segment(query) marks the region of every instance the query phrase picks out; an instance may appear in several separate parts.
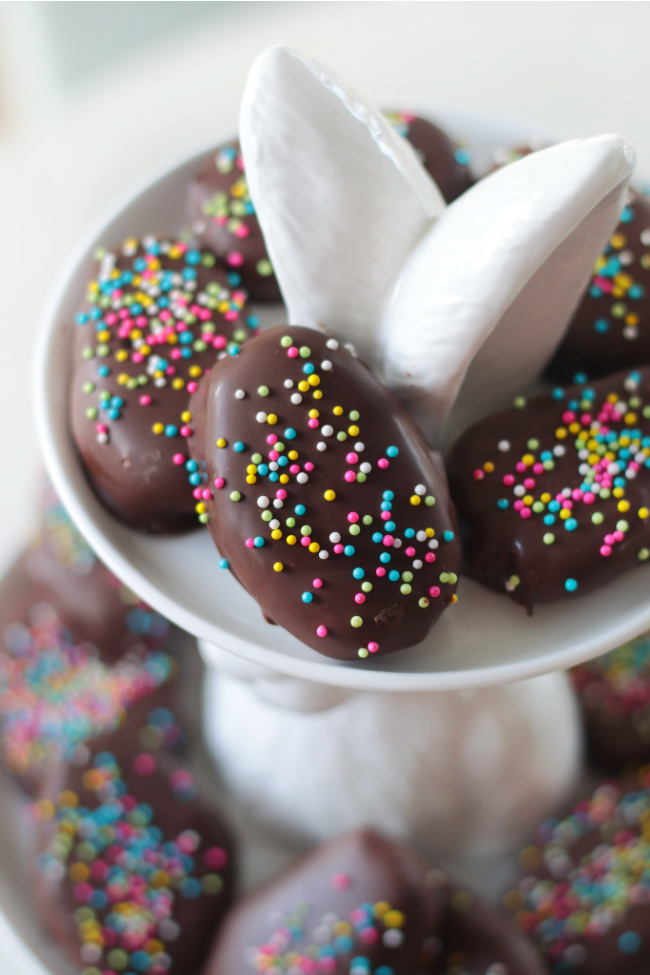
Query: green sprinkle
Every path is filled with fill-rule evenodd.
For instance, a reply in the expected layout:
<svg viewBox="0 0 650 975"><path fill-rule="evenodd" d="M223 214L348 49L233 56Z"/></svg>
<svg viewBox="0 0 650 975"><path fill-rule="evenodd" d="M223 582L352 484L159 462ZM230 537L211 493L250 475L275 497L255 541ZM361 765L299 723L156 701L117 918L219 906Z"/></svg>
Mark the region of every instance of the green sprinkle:
<svg viewBox="0 0 650 975"><path fill-rule="evenodd" d="M350 625L355 628L361 627L363 623L363 619L359 616L353 616L350 621Z"/></svg>
<svg viewBox="0 0 650 975"><path fill-rule="evenodd" d="M292 343L292 338L289 336L283 336L280 341L281 346L285 348L288 348L292 346L293 342Z"/></svg>
<svg viewBox="0 0 650 975"><path fill-rule="evenodd" d="M260 396L264 397L268 396L270 391L268 387L269 386L263 385L259 387L257 391Z"/></svg>
<svg viewBox="0 0 650 975"><path fill-rule="evenodd" d="M604 514L597 511L592 514L591 519L592 523L597 525L601 524L604 520ZM602 496L602 491L601 494Z"/></svg>
<svg viewBox="0 0 650 975"><path fill-rule="evenodd" d="M359 412L356 410L352 410L349 414L349 418L351 421L355 421L355 422L359 420L360 416Z"/></svg>
<svg viewBox="0 0 650 975"><path fill-rule="evenodd" d="M549 545L554 543L555 539L555 538L554 534L549 532L550 533L545 533L543 536L543 540L544 544Z"/></svg>
<svg viewBox="0 0 650 975"><path fill-rule="evenodd" d="M230 493L230 500L234 502L237 502L241 500L241 496L240 492L235 490Z"/></svg>

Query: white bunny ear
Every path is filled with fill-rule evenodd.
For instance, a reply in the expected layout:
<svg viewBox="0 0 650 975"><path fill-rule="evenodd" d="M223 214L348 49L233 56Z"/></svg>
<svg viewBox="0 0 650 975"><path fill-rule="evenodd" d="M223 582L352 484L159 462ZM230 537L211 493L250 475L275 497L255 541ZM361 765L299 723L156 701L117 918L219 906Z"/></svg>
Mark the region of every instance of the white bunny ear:
<svg viewBox="0 0 650 975"><path fill-rule="evenodd" d="M276 47L263 52L251 69L244 94L240 122L240 136L249 189L292 324L323 326L353 343L365 358L376 359L375 336L382 310L408 254L446 205L407 141L397 134L379 111L324 68L286 48Z"/></svg>
<svg viewBox="0 0 650 975"><path fill-rule="evenodd" d="M572 141L529 155L482 180L450 206L413 252L384 313L380 343L384 376L389 386L407 403L434 445L477 418L502 407L540 373L555 350L579 300L594 265L621 213L623 194L635 164L635 152L618 136L602 136L582 141Z"/></svg>

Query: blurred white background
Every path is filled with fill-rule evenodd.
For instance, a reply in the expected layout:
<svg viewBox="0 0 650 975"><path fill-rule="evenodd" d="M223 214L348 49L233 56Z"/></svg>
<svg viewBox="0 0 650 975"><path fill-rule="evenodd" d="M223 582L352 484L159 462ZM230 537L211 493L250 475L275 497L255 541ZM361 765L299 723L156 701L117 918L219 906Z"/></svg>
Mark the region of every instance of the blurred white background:
<svg viewBox="0 0 650 975"><path fill-rule="evenodd" d="M129 181L188 143L232 133L247 69L258 52L269 44L287 43L324 61L381 104L407 108L421 103L477 107L489 112L513 114L550 125L577 136L616 130L638 148L641 168L650 173L650 126L647 120L647 47L650 31L649 3L371 2L148 2L0 2L0 325L4 342L0 365L0 458L0 500L6 515L0 522L0 567L26 537L35 516L33 501L38 460L30 404L30 370L39 314L54 277L83 228Z"/></svg>

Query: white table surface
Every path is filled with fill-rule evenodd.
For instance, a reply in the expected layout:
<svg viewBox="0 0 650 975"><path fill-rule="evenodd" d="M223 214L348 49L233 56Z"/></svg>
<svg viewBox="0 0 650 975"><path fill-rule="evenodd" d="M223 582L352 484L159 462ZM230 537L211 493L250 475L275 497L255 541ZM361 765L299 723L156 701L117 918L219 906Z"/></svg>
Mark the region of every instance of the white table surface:
<svg viewBox="0 0 650 975"><path fill-rule="evenodd" d="M0 521L0 566L5 565L28 536L37 514L34 505L39 465L30 400L31 363L40 308L61 263L89 220L132 179L181 146L236 127L238 103L249 64L261 49L277 42L294 46L328 64L382 105L408 108L420 103L463 106L519 116L553 126L579 136L618 131L637 148L643 169L650 170L650 124L647 117L647 55L650 32L650 4L643 3L340 2L295 3L291 6L268 3L263 15L255 4L253 19L201 25L199 30L174 37L135 62L126 62L41 120L0 143L0 329L5 343L0 361L0 501L5 515ZM0 971L5 975L34 973L27 963L14 955L0 936Z"/></svg>

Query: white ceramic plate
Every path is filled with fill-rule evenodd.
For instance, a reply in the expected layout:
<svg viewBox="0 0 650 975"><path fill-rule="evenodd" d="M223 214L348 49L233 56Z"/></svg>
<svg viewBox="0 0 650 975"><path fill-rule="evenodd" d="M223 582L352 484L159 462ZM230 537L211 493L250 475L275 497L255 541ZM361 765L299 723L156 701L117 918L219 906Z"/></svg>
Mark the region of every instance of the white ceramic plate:
<svg viewBox="0 0 650 975"><path fill-rule="evenodd" d="M63 273L44 314L36 364L36 414L45 463L56 488L77 525L104 562L145 600L186 630L212 644L254 662L295 677L357 689L402 691L433 691L489 685L523 679L569 666L602 653L650 627L650 566L636 569L597 593L537 610L532 618L505 596L494 594L467 579L460 580L458 605L448 609L423 643L384 658L345 664L320 656L281 628L265 624L258 606L230 574L218 568L218 555L206 530L175 538L147 537L120 524L102 508L88 486L70 436L67 415L70 368L69 350L61 337L65 323L71 321L90 275L93 248L98 244L115 245L128 235L174 232L183 222L183 189L217 140L208 145L189 151L150 174L118 200L90 229ZM527 142L530 138L556 142L559 134L518 120L441 110L429 113L453 135L470 147L476 172L486 171L495 148ZM276 311L264 317L266 325L281 322Z"/></svg>

